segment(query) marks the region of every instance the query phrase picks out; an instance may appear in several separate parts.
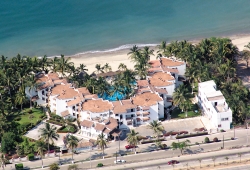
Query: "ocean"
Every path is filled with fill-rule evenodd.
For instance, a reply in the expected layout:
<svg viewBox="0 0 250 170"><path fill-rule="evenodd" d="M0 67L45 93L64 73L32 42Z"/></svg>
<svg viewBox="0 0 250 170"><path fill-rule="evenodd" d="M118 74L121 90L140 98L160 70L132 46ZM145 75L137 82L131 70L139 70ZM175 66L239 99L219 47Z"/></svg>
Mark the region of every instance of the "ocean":
<svg viewBox="0 0 250 170"><path fill-rule="evenodd" d="M97 0L45 0L39 1L29 0L17 1L11 0L3 1L0 2L0 54L8 57L12 57L18 54L32 56L53 56L62 54L67 55L71 55L79 53L92 53L105 50L112 51L131 47L134 43L141 46L148 45L154 45L159 43L164 40L168 42L175 40L192 40L214 36L225 36L239 34L246 34L250 33L250 0L198 0L160 0L154 1L136 0L107 0L103 1Z"/></svg>

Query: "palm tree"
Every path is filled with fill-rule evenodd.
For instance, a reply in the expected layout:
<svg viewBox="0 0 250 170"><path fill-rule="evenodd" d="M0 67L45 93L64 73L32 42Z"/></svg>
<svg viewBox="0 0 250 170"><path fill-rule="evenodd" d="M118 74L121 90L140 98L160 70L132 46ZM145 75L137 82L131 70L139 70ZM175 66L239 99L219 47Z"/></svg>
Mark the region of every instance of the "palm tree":
<svg viewBox="0 0 250 170"><path fill-rule="evenodd" d="M131 131L130 129L130 133L127 134L127 141L130 145L135 146L134 149L136 155L136 147L139 142L139 133L132 129Z"/></svg>
<svg viewBox="0 0 250 170"><path fill-rule="evenodd" d="M214 162L214 168L215 166L216 157L212 157L212 161Z"/></svg>
<svg viewBox="0 0 250 170"><path fill-rule="evenodd" d="M250 51L246 50L243 50L242 55L241 54L242 59L246 61L247 67L248 69L249 67L250 53Z"/></svg>
<svg viewBox="0 0 250 170"><path fill-rule="evenodd" d="M140 51L138 48L138 46L134 45L130 50L130 52L126 55L129 55L129 58L134 61L137 57Z"/></svg>
<svg viewBox="0 0 250 170"><path fill-rule="evenodd" d="M29 94L31 90L32 91L36 90L38 86L36 77L33 75L32 75L28 77L26 84L27 87L29 87ZM32 97L34 96L29 96L30 98L30 108L32 108Z"/></svg>
<svg viewBox="0 0 250 170"><path fill-rule="evenodd" d="M97 81L97 91L96 89L97 93L101 96L105 96L104 95L109 93L110 86L106 80L107 79L102 78L104 77L99 77Z"/></svg>
<svg viewBox="0 0 250 170"><path fill-rule="evenodd" d="M118 67L119 70L123 71L127 70L127 67L124 63L120 63Z"/></svg>
<svg viewBox="0 0 250 170"><path fill-rule="evenodd" d="M54 140L58 140L59 136L56 132L56 128L57 129L53 124L52 126L48 123L46 123L45 126L45 128L41 128L39 131L41 132L41 136L44 141L48 144L48 156L49 154L50 149L49 151L49 148L50 142L51 140L53 144L54 142Z"/></svg>
<svg viewBox="0 0 250 170"><path fill-rule="evenodd" d="M81 72L83 72L84 70L84 72L89 70L87 69L85 64L80 64L80 66L79 67Z"/></svg>
<svg viewBox="0 0 250 170"><path fill-rule="evenodd" d="M166 41L162 41L160 45L157 46L159 50L158 49L157 53L162 55L163 54L166 52L166 46L167 48Z"/></svg>
<svg viewBox="0 0 250 170"><path fill-rule="evenodd" d="M107 140L105 139L105 135L102 133L98 135L96 143L98 146L99 149L100 147L103 152L103 160L104 158L104 150L107 146Z"/></svg>
<svg viewBox="0 0 250 170"><path fill-rule="evenodd" d="M160 134L162 134L164 130L164 128L161 122L159 121L153 120L153 122L151 122L146 126L150 129L154 131L152 132L156 135L157 139L159 138Z"/></svg>
<svg viewBox="0 0 250 170"><path fill-rule="evenodd" d="M49 169L52 170L59 170L60 168L58 164L56 163L52 163L54 164L49 165Z"/></svg>
<svg viewBox="0 0 250 170"><path fill-rule="evenodd" d="M250 51L250 41L248 44L243 47L245 47L249 49Z"/></svg>
<svg viewBox="0 0 250 170"><path fill-rule="evenodd" d="M227 166L228 164L229 157L225 157L225 158L227 161Z"/></svg>
<svg viewBox="0 0 250 170"><path fill-rule="evenodd" d="M91 93L93 94L96 93L97 82L96 79L92 78L91 78L87 80L84 85L85 85L85 86L90 92Z"/></svg>
<svg viewBox="0 0 250 170"><path fill-rule="evenodd" d="M191 100L188 97L189 92L188 91L188 90L185 85L180 85L175 91L173 94L173 102L175 106L176 106L180 105L179 106L182 110L183 112L184 108L183 106L185 106L184 104L187 100Z"/></svg>
<svg viewBox="0 0 250 170"><path fill-rule="evenodd" d="M4 169L6 166L6 160L3 154L1 154L0 159L0 165L2 168L4 170Z"/></svg>
<svg viewBox="0 0 250 170"><path fill-rule="evenodd" d="M202 160L200 157L198 160L200 164L200 168L201 168L201 164Z"/></svg>
<svg viewBox="0 0 250 170"><path fill-rule="evenodd" d="M112 70L111 66L107 63L102 67L103 69L106 73Z"/></svg>
<svg viewBox="0 0 250 170"><path fill-rule="evenodd" d="M45 145L44 141L39 140L37 141L36 141L35 145L38 156L39 154L42 162L42 169L43 167L43 157L46 145Z"/></svg>
<svg viewBox="0 0 250 170"><path fill-rule="evenodd" d="M54 57L50 62L51 62L51 70L54 72L58 71L57 70L58 65L57 67L59 61L58 57Z"/></svg>
<svg viewBox="0 0 250 170"><path fill-rule="evenodd" d="M155 51L151 49L147 46L146 46L142 49L141 54L142 54L144 59L146 59L147 63L150 59L150 55L154 55L153 51L154 52Z"/></svg>
<svg viewBox="0 0 250 170"><path fill-rule="evenodd" d="M189 147L190 140L186 140L182 142L172 142L171 146L173 149L174 150L178 149L182 152L180 153L183 154L183 150L187 148L188 147Z"/></svg>
<svg viewBox="0 0 250 170"><path fill-rule="evenodd" d="M15 102L17 104L21 105L21 109L22 111L23 104L26 102L27 98L26 100L26 96L25 92L24 87L20 87L20 88L16 95Z"/></svg>
<svg viewBox="0 0 250 170"><path fill-rule="evenodd" d="M99 74L100 72L103 73L103 67L102 69L101 64L97 64L95 65L96 71L96 73Z"/></svg>
<svg viewBox="0 0 250 170"><path fill-rule="evenodd" d="M72 163L74 163L73 158L74 150L78 145L79 140L74 136L72 135L68 135L66 141L67 139L67 144L70 149L71 147L72 155Z"/></svg>
<svg viewBox="0 0 250 170"><path fill-rule="evenodd" d="M40 60L39 65L41 65L42 72L43 70L44 72L47 68L48 66L49 68L50 64L49 60L45 54Z"/></svg>
<svg viewBox="0 0 250 170"><path fill-rule="evenodd" d="M64 55L61 55L61 56L58 61L57 64L56 71L59 71L63 77L67 74L64 74L68 71L73 64L73 62L69 62L71 58L65 58Z"/></svg>

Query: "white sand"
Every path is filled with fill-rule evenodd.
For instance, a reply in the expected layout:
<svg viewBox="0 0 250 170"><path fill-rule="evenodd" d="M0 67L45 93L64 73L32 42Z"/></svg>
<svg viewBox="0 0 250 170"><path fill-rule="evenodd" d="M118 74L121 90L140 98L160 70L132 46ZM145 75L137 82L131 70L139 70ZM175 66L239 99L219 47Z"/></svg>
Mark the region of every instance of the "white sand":
<svg viewBox="0 0 250 170"><path fill-rule="evenodd" d="M67 56L70 57L71 57L71 61L74 62L74 63L77 68L80 64L84 64L87 66L88 72L89 73L91 73L95 71L96 70L95 67L96 64L101 64L102 66L106 63L110 63L109 64L112 68L113 72L114 71L118 70L118 67L120 63L124 63L129 69L133 69L134 67L134 63L130 61L127 54L129 51L129 49L123 49L125 50L121 50L113 52L107 52L88 54L83 54L71 56ZM234 36L230 37L232 40L233 44L234 44L240 49L238 50L242 50L244 49L244 45L247 45L250 41L250 35L247 35L243 36ZM156 55L151 58L151 59L155 59ZM157 51L156 49L155 52Z"/></svg>

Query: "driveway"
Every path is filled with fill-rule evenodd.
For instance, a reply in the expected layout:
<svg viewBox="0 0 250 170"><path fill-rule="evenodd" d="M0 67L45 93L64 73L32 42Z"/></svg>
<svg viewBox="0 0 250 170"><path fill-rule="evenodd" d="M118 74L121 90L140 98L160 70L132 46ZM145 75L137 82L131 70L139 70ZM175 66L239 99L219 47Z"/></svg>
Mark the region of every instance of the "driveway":
<svg viewBox="0 0 250 170"><path fill-rule="evenodd" d="M46 123L42 122L35 127L27 132L24 136L25 136L32 139L37 140L41 139L40 138L40 134L41 134L39 130L42 128L45 128L45 124ZM62 146L64 144L63 141L63 136L67 135L65 134L59 134L59 139L56 141L54 141L56 146ZM61 126L56 125L52 124L49 125L54 126L57 128L57 129L61 127Z"/></svg>
<svg viewBox="0 0 250 170"><path fill-rule="evenodd" d="M197 117L193 118L181 119L175 120L171 120L163 121L162 124L163 125L166 132L172 131L176 131L176 132L180 131L184 131L193 132L195 128L200 128L204 127L204 126L201 120L201 117ZM147 125L142 125L140 126L135 128L136 133L137 132L139 132L140 135L145 136L153 136L153 131L147 128Z"/></svg>

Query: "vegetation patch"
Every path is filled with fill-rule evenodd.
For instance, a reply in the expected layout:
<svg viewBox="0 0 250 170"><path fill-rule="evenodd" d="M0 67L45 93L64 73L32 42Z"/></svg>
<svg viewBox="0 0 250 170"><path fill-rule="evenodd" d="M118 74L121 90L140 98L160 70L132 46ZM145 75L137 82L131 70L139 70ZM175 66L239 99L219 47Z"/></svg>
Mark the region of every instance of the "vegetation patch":
<svg viewBox="0 0 250 170"><path fill-rule="evenodd" d="M177 135L176 138L177 139L185 138L198 136L207 135L208 135L208 132L199 132L201 133L197 133L182 135Z"/></svg>
<svg viewBox="0 0 250 170"><path fill-rule="evenodd" d="M30 109L25 109L21 112L22 113L15 116L16 118L14 119L19 120L16 122L20 123L20 125L29 123L34 124L40 123L43 118L44 120L45 116L45 115L42 109L43 108L34 108Z"/></svg>
<svg viewBox="0 0 250 170"><path fill-rule="evenodd" d="M186 114L186 112L182 112L182 111L181 109L177 107L172 111L171 116L172 119L179 118L187 118L192 117L196 117L201 115L199 111L198 110L198 106L195 104L194 104L190 107L192 108L188 111L187 112ZM187 117L186 116L186 115L187 113Z"/></svg>
<svg viewBox="0 0 250 170"><path fill-rule="evenodd" d="M58 129L57 132L58 133L76 133L77 131L77 126L73 124L71 124L69 125L63 126Z"/></svg>

